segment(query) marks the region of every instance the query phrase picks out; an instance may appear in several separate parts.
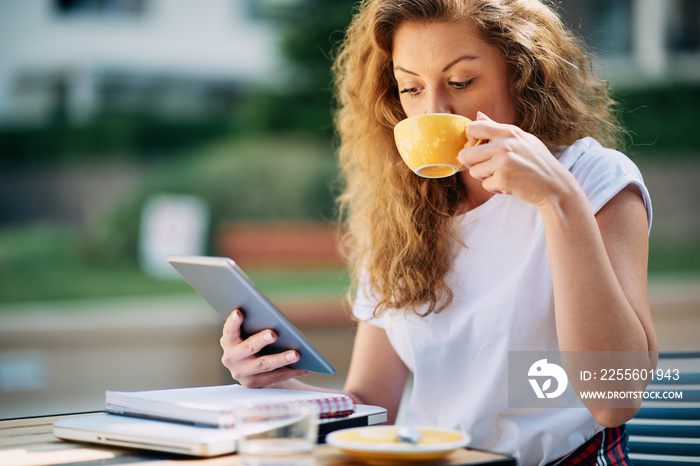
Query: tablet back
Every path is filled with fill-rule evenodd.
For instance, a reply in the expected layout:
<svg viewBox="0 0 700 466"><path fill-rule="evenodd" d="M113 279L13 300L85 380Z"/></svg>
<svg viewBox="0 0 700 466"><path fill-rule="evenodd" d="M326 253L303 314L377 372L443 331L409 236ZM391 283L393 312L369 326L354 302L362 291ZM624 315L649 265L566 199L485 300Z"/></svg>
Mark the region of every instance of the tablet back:
<svg viewBox="0 0 700 466"><path fill-rule="evenodd" d="M241 269L230 258L199 256L169 256L168 261L199 294L225 319L235 308L240 308L245 315L242 329L244 338L265 329L273 329L278 335L277 340L263 349L259 354L269 354L291 349L298 351L301 359L288 367L329 374L335 373L335 369L287 318L283 313L260 292Z"/></svg>

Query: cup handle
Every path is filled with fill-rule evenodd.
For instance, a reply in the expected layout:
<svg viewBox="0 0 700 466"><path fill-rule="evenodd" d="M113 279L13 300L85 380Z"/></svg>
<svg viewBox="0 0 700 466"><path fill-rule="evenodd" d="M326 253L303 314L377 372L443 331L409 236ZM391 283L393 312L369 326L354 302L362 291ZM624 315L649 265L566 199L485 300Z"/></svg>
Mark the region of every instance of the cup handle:
<svg viewBox="0 0 700 466"><path fill-rule="evenodd" d="M469 140L464 146L464 148L467 148L476 146L484 144L488 142L488 140L480 139L478 139L475 144L470 144Z"/></svg>

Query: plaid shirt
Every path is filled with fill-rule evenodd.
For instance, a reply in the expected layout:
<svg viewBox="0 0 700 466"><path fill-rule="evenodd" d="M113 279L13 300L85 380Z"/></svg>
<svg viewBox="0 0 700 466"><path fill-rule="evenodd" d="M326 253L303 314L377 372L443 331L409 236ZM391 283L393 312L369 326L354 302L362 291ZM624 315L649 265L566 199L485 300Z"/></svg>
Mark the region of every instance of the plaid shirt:
<svg viewBox="0 0 700 466"><path fill-rule="evenodd" d="M613 465L620 466L633 465L628 456L628 451L627 444L628 436L625 425L613 428L607 428L601 431L588 441L574 451L562 458L549 464L549 466L565 466L569 465L584 466L598 466Z"/></svg>

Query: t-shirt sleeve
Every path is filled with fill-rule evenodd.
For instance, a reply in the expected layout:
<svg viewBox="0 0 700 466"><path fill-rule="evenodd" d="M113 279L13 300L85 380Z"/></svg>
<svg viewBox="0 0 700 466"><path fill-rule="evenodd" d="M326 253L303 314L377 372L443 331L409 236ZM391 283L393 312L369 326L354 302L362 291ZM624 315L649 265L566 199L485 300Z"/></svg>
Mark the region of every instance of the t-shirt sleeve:
<svg viewBox="0 0 700 466"><path fill-rule="evenodd" d="M385 328L385 327L382 317L375 317L374 312L378 301L373 296L365 273L361 273L357 294L353 306L353 316L360 321L367 322L380 328Z"/></svg>
<svg viewBox="0 0 700 466"><path fill-rule="evenodd" d="M589 200L593 212L597 213L617 194L627 186L632 185L638 188L643 200L647 212L648 228L651 229L652 219L652 207L649 193L638 167L625 155L615 150L604 148L593 140L589 140L587 145L573 163L569 169L581 185Z"/></svg>

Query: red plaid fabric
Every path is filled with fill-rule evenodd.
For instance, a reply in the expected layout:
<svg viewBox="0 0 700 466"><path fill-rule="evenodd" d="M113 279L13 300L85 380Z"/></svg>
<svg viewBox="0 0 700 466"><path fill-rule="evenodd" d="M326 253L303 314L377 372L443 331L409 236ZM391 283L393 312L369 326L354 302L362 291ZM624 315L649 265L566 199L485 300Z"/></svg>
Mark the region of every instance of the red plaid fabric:
<svg viewBox="0 0 700 466"><path fill-rule="evenodd" d="M622 466L633 465L628 456L628 451L627 444L628 436L625 425L613 428L607 428L598 433L587 442L566 456L554 462L550 463L551 466L566 466L570 465L581 466L604 466L609 465Z"/></svg>

